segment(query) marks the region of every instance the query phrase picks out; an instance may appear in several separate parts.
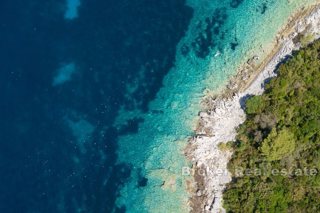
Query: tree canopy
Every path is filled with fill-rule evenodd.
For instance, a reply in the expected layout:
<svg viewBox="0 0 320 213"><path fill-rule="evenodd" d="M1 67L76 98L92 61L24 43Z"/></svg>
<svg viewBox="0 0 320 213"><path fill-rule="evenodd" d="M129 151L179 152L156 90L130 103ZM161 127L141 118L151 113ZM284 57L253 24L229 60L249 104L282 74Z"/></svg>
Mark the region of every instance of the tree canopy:
<svg viewBox="0 0 320 213"><path fill-rule="evenodd" d="M278 76L269 82L263 95L249 98L246 103L247 120L239 127L236 141L232 145L234 152L233 156L228 166L233 175L233 179L224 193L224 206L228 212L276 212L320 212L320 175L319 171L320 165L320 41L317 41L307 47L295 52L289 60L279 66L278 71Z"/></svg>

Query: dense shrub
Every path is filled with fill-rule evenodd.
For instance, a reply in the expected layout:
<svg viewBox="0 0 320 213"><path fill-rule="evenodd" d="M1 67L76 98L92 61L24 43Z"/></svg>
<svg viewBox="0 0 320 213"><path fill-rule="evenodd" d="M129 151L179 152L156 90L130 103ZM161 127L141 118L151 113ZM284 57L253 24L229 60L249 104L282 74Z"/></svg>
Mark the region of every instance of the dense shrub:
<svg viewBox="0 0 320 213"><path fill-rule="evenodd" d="M319 173L320 161L320 40L294 54L290 60L280 66L278 70L278 77L274 78L266 86L266 92L262 95L249 98L246 103L247 121L239 127L237 139L233 145L234 153L229 165L229 169L233 174L233 181L228 185L224 195L224 206L228 212L277 212L320 212L320 177Z"/></svg>

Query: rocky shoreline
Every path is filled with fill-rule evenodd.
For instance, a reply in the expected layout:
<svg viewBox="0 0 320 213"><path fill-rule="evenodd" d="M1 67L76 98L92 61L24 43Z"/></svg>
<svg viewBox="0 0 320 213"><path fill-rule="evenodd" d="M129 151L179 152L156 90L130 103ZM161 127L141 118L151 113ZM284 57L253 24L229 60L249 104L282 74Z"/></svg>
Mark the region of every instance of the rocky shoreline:
<svg viewBox="0 0 320 213"><path fill-rule="evenodd" d="M191 212L224 212L222 196L227 183L231 181L231 175L227 169L227 165L232 155L230 150L222 148L221 144L235 140L237 127L245 121L246 117L243 107L243 104L246 98L253 95L263 94L265 81L276 76L275 70L280 63L295 50L297 50L302 47L304 43L310 42L320 37L320 5L307 8L303 8L290 18L286 26L278 34L273 45L273 50L258 65L259 55L252 56L238 71L236 75L230 80L223 92L215 96L208 96L203 99L204 111L199 113L199 120L196 135L190 141L184 152L193 165L193 175L195 182L192 191L192 196L189 201ZM303 41L307 36L309 41Z"/></svg>

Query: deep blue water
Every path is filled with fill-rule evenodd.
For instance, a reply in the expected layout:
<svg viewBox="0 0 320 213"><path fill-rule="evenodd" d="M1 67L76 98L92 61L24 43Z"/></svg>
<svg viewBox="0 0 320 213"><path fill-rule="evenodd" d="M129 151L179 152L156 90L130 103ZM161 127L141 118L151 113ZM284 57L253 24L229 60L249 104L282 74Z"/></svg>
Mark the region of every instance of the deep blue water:
<svg viewBox="0 0 320 213"><path fill-rule="evenodd" d="M173 65L176 45L187 29L192 13L191 8L185 6L185 0L82 0L77 12L77 17L65 18L66 0L1 0L0 5L0 212L109 212L113 211L120 212L126 209L115 209L114 204L119 189L130 175L130 165L116 165L117 136L135 131L140 120L131 120L124 129L115 129L112 125L121 105L128 109L136 108L147 112L147 106L162 85L162 79ZM148 81L136 82L138 89L131 95L130 99L126 98L126 86L134 81L140 73L141 66L146 67L143 74ZM60 71L69 69L70 73L64 80L55 82ZM141 188L148 181L141 178Z"/></svg>

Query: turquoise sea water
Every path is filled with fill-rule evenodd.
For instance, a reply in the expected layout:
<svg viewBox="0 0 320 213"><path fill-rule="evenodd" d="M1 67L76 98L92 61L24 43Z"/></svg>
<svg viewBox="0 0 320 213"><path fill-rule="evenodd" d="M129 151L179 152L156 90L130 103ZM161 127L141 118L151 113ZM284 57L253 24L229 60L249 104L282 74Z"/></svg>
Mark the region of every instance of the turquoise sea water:
<svg viewBox="0 0 320 213"><path fill-rule="evenodd" d="M137 110L128 110L121 108L114 126L120 129L127 125L130 120L139 119L144 120L139 125L137 133L122 135L119 141L118 162L131 164L132 168L130 179L122 188L117 203L119 207L124 205L128 212L188 212L188 199L190 195L187 191L187 182L192 177L186 177L181 174L181 169L189 164L183 153L183 149L187 143L187 139L193 135L198 113L201 109L201 99L207 92L217 92L247 59L255 55L260 55L260 59L268 53L270 45L275 38L277 33L284 25L292 14L302 7L310 5L317 1L294 0L292 1L282 0L234 0L230 1L210 0L189 0L187 4L194 9L194 14L185 37L179 43L176 48L176 62L163 81L163 86L153 101L149 104L147 114ZM135 84L127 86L128 98L135 90ZM146 80L143 74L145 69L143 67L137 82Z"/></svg>
<svg viewBox="0 0 320 213"><path fill-rule="evenodd" d="M115 200L122 185L127 182L131 169L127 162L117 163L118 136L134 132L136 124L144 121L138 120L128 127L119 131L113 125L119 108L124 105L126 109L138 108L146 113L148 103L153 100L160 87L163 78L172 66L175 58L175 47L186 31L193 10L185 5L185 0L79 0L0 0L0 66L0 172L1 176L0 187L0 212L8 213L25 212L44 212L48 213L65 212L84 212L89 213L124 212L115 206ZM139 186L146 185L146 179L141 178Z"/></svg>
<svg viewBox="0 0 320 213"><path fill-rule="evenodd" d="M263 58L276 34L296 8L310 4L315 0L48 0L0 0L0 98L0 212L10 213L23 212L91 212L95 213L118 212L187 212L189 194L186 187L192 185L192 177L181 175L182 166L191 164L185 158L183 151L196 126L203 96L212 92L218 92L230 75L234 74L238 66L254 55L258 55Z"/></svg>

